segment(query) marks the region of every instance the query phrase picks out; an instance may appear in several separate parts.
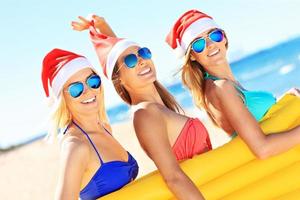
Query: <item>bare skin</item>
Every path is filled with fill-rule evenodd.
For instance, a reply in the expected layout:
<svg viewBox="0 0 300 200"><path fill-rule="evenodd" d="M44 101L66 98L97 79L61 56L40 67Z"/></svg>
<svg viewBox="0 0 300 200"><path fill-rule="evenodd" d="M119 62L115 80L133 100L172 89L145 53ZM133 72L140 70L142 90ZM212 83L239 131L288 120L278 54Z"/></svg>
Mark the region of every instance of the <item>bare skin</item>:
<svg viewBox="0 0 300 200"><path fill-rule="evenodd" d="M90 25L92 20L93 20L95 27L99 29L100 31L101 32L107 35L112 37L116 37L115 33L113 31L109 25L108 25L103 17L100 17L96 15L91 15L90 19L85 18L81 16L78 16L79 21L73 21L72 20L71 25L73 29L73 30L80 31L84 31L88 29Z"/></svg>
<svg viewBox="0 0 300 200"><path fill-rule="evenodd" d="M225 37L222 42L212 42L207 38L207 45L203 52L199 53L191 52L190 59L196 61L201 64L208 73L214 76L221 78L221 80L205 80L205 101L208 107L208 111L221 128L228 133L237 132L240 137L244 140L254 154L261 160L288 150L289 149L300 143L300 128L299 126L291 130L285 132L269 135L265 135L262 131L258 123L244 104L237 91L232 83L239 84L232 73L231 69L226 57L227 50L225 46L227 41ZM293 88L288 93L299 96L299 90ZM209 32L214 29L211 29L199 35L199 37L206 37Z"/></svg>
<svg viewBox="0 0 300 200"><path fill-rule="evenodd" d="M135 105L137 109L134 113L134 117L133 121L136 134L139 141L142 147L150 158L153 160L168 186L171 191L173 192L177 199L183 199L187 200L194 199L203 199L203 197L199 191L193 183L180 168L176 159L172 151L172 148L182 129L188 119L188 117L172 111L165 106L153 84L156 79L155 68L151 60L144 60L140 58L139 59L137 66L131 69L123 66L123 56L137 51L138 47L131 47L124 51L118 60L118 66L120 66L120 80L129 93L132 100L132 105ZM140 76L138 75L148 68L150 68L150 72L146 75Z"/></svg>
<svg viewBox="0 0 300 200"><path fill-rule="evenodd" d="M124 65L123 59L127 54L136 53L139 47L130 47L122 53L117 62L119 69L121 83L129 93L132 101L132 105L136 108L133 121L136 134L139 141L142 147L149 157L153 160L169 188L178 200L203 200L204 198L200 192L194 184L189 178L181 169L172 151L172 147L179 135L183 127L189 118L186 116L175 112L167 108L160 97L153 83L156 79L155 67L151 59L145 60L139 57L138 62L136 67L130 69ZM102 26L103 24L95 28L97 28L104 34L114 37L116 35L111 35L109 30L107 33ZM151 69L146 75L141 75L142 71Z"/></svg>
<svg viewBox="0 0 300 200"><path fill-rule="evenodd" d="M121 145L110 135L105 131L103 127L111 131L109 124L103 124L99 118L98 109L99 111L99 103L104 100L100 98L100 89L90 89L85 84L85 89L82 95L75 99L71 97L67 91L67 88L70 83L80 81L84 83L87 77L88 77L93 73L91 69L87 68L80 71L73 75L67 82L64 87L63 94L65 98L67 106L71 113L72 113L73 121L79 125L82 129L86 131L96 147L104 163L115 160L127 161L128 157L127 153ZM85 135L73 124L71 124L62 141L61 155L60 156L59 178L56 190L55 199L60 200L68 200L72 199L77 200L80 192L88 183L101 165L100 161L95 151ZM82 104L82 101L92 98L92 97L96 97L96 102L88 104Z"/></svg>

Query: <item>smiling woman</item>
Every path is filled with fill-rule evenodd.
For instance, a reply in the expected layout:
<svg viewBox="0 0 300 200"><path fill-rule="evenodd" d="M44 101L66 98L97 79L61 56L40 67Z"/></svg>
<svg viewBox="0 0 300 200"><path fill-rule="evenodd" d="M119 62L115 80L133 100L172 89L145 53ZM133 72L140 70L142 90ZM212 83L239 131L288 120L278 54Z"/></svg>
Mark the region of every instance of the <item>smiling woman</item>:
<svg viewBox="0 0 300 200"><path fill-rule="evenodd" d="M64 135L61 142L62 146L59 178L57 186L56 199L64 200L65 199L95 199L119 189L136 178L138 171L138 166L136 160L111 136L111 129L108 122L104 105L103 96L104 92L100 77L92 66L85 57L71 52L59 49L54 49L46 55L43 62L42 79L45 92L48 97L52 97L56 103L55 111L53 117L53 122L56 128L54 135L58 129L64 129Z"/></svg>
<svg viewBox="0 0 300 200"><path fill-rule="evenodd" d="M108 79L112 80L115 88L120 97L129 105L133 108L134 112L133 122L136 135L142 147L146 153L154 162L168 187L177 199L181 199L190 200L195 199L199 200L204 198L191 179L181 170L178 161L189 159L196 155L206 152L212 149L210 139L207 130L200 120L196 118L191 118L183 114L182 109L175 99L163 85L156 79L156 69L153 61L151 58L152 55L149 49L127 39L117 38L103 18L94 15L91 21L81 18L82 23L72 23L80 26L72 26L76 30L89 29L91 39L93 43L104 73Z"/></svg>
<svg viewBox="0 0 300 200"><path fill-rule="evenodd" d="M258 158L264 159L286 151L299 144L300 144L300 125L289 131L283 131L274 135L265 135L258 123L272 106L276 103L276 99L271 93L263 91L248 91L238 82L233 73L227 58L228 40L224 32L216 23L211 16L197 10L189 10L179 17L172 27L166 38L166 42L174 51L178 57L184 57L184 63L182 67L182 82L191 92L197 107L206 111L209 115L213 122L225 131L232 137L239 136L248 146L251 150ZM300 93L297 89L292 89L289 93L299 97Z"/></svg>

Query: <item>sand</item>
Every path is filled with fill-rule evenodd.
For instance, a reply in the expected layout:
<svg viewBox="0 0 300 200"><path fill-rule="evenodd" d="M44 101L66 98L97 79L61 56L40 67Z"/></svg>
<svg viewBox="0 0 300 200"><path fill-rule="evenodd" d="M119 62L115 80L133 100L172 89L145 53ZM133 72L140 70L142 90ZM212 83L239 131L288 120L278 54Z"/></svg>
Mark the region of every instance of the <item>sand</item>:
<svg viewBox="0 0 300 200"><path fill-rule="evenodd" d="M58 144L49 144L44 141L46 140L39 140L0 155L0 187L1 199L10 200L32 200L39 199L48 200L53 200L58 171L59 149ZM138 161L140 168L139 177L144 175L156 169L156 168L152 161L149 159L141 148L135 136L131 121L128 121L112 125L113 134L117 139ZM203 121L210 134L213 146L215 148L229 141L229 138L220 130L214 127L209 120L200 113L195 110L190 110L187 112L189 116L198 117Z"/></svg>

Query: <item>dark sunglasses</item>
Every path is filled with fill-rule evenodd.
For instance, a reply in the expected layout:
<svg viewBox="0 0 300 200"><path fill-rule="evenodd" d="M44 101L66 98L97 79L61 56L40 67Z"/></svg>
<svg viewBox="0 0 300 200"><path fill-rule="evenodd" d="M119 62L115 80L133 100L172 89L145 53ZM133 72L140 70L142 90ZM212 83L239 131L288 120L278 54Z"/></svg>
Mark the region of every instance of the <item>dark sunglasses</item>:
<svg viewBox="0 0 300 200"><path fill-rule="evenodd" d="M192 42L191 47L194 52L199 53L203 52L206 46L206 37L201 37L196 39ZM214 42L221 42L223 40L224 36L224 34L222 30L220 29L216 29L214 30L208 34L207 38Z"/></svg>
<svg viewBox="0 0 300 200"><path fill-rule="evenodd" d="M135 54L130 54L124 57L124 62L128 68L133 68L137 65L138 59L137 55ZM142 47L144 48L140 48L137 52L138 56L139 56L144 59L147 60L147 59L151 59L152 55L150 50L146 47Z"/></svg>
<svg viewBox="0 0 300 200"><path fill-rule="evenodd" d="M84 84L81 82L74 82L68 86L68 91L71 97L76 98L80 96L83 93L84 89ZM95 74L91 74L86 80L86 84L89 88L94 89L98 89L101 85L101 80L100 76L99 76Z"/></svg>

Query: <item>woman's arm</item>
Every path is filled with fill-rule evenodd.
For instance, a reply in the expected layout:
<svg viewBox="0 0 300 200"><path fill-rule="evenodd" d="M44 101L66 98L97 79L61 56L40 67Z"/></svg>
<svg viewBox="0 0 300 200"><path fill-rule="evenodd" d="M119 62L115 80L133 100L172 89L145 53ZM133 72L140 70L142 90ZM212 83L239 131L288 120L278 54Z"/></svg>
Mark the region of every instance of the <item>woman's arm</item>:
<svg viewBox="0 0 300 200"><path fill-rule="evenodd" d="M87 30L91 24L92 19L94 21L95 28L96 28L102 33L108 36L112 37L116 37L116 36L112 29L102 16L100 17L96 15L93 15L90 17L91 19L85 18L81 16L77 17L79 18L79 21L72 21L71 24L73 30L82 31Z"/></svg>
<svg viewBox="0 0 300 200"><path fill-rule="evenodd" d="M79 197L81 181L89 159L90 151L89 146L75 137L70 137L65 139L62 144L61 156L60 159L59 174L58 183L56 188L55 199L58 200L77 200Z"/></svg>
<svg viewBox="0 0 300 200"><path fill-rule="evenodd" d="M280 97L276 100L278 101L284 96L287 94L290 94L295 96L300 97L300 90L298 88L295 87L291 88Z"/></svg>
<svg viewBox="0 0 300 200"><path fill-rule="evenodd" d="M150 158L152 159L157 167L170 190L171 190L177 199L182 200L200 200L204 199L200 192L194 184L181 169L173 154L169 141L167 134L166 124L159 110L156 105L152 105L147 107L147 109L142 109L135 112L134 117L134 127L139 141L142 147Z"/></svg>
<svg viewBox="0 0 300 200"><path fill-rule="evenodd" d="M288 150L296 145L300 143L300 126L288 131L269 135L265 135L262 131L258 123L252 115L245 106L240 98L237 94L236 90L232 84L228 81L224 80L215 81L216 87L215 91L217 96L220 101L221 107L221 111L234 129L238 134L245 142L256 156L261 159L264 159Z"/></svg>

